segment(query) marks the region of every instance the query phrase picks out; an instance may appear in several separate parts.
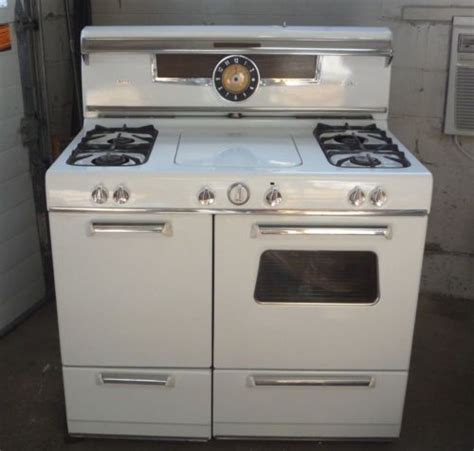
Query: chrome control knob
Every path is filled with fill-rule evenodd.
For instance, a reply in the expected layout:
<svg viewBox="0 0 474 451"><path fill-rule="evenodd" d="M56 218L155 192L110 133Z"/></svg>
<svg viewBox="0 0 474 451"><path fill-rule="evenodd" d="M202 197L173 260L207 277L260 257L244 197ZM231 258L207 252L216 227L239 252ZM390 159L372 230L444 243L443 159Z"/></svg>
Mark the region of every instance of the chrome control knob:
<svg viewBox="0 0 474 451"><path fill-rule="evenodd" d="M215 201L215 195L213 191L206 187L205 186L198 194L198 199L199 203L203 206L207 206L212 205Z"/></svg>
<svg viewBox="0 0 474 451"><path fill-rule="evenodd" d="M265 199L269 206L274 207L278 206L282 201L283 197L281 193L276 187L271 187L267 192L265 196Z"/></svg>
<svg viewBox="0 0 474 451"><path fill-rule="evenodd" d="M113 198L116 203L121 205L126 203L129 199L130 198L130 194L128 190L124 187L123 186L119 186L115 191L113 195Z"/></svg>
<svg viewBox="0 0 474 451"><path fill-rule="evenodd" d="M358 207L362 205L365 201L366 200L366 196L364 192L360 187L356 186L353 190L350 191L348 198L350 203L355 206Z"/></svg>
<svg viewBox="0 0 474 451"><path fill-rule="evenodd" d="M231 203L235 205L243 205L249 200L250 196L250 191L248 187L244 184L239 182L231 185L228 191L228 198Z"/></svg>
<svg viewBox="0 0 474 451"><path fill-rule="evenodd" d="M108 199L108 191L104 186L100 185L99 184L92 192L91 196L93 201L97 204L104 204Z"/></svg>
<svg viewBox="0 0 474 451"><path fill-rule="evenodd" d="M376 187L370 194L370 200L373 205L377 207L381 207L386 203L387 199L387 195L385 191L380 187Z"/></svg>

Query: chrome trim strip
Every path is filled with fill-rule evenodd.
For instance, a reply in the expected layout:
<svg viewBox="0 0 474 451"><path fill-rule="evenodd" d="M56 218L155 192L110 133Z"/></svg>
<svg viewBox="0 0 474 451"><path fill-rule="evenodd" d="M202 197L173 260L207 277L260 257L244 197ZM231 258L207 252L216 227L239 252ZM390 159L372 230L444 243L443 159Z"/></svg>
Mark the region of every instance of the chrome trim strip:
<svg viewBox="0 0 474 451"><path fill-rule="evenodd" d="M148 375L150 374L142 375L137 374L105 373L101 373L99 376L100 383L105 385L108 384L137 385L149 385L169 387L174 387L174 380L172 376L168 375Z"/></svg>
<svg viewBox="0 0 474 451"><path fill-rule="evenodd" d="M106 207L102 208L98 207L51 207L48 212L53 212L76 213L80 212L99 213L117 213L121 214L132 213L159 214L189 213L212 214L226 214L281 215L310 216L416 216L423 217L428 215L428 210L421 209L393 210L316 210L294 209L228 209L211 209L189 208L114 208Z"/></svg>
<svg viewBox="0 0 474 451"><path fill-rule="evenodd" d="M154 233L166 235L171 235L171 226L167 223L149 223L121 222L117 223L97 222L91 222L91 230L93 234L114 233Z"/></svg>
<svg viewBox="0 0 474 451"><path fill-rule="evenodd" d="M81 53L85 55L100 52L151 52L157 54L171 53L190 54L231 54L235 53L256 54L306 54L378 56L391 57L393 53L390 40L352 39L318 39L312 40L295 38L288 41L272 39L264 40L264 46L258 45L250 46L214 47L214 40L197 38L192 40L175 37L157 39L152 37L148 38L139 37L135 38L111 37L86 37L81 39ZM235 44L235 38L230 40L220 40L219 43L227 42ZM247 40L239 40L244 44ZM256 43L252 39L249 43Z"/></svg>
<svg viewBox="0 0 474 451"><path fill-rule="evenodd" d="M249 387L270 386L296 386L339 387L373 387L375 384L375 378L372 376L319 376L297 375L252 375L247 378L247 384Z"/></svg>
<svg viewBox="0 0 474 451"><path fill-rule="evenodd" d="M263 235L291 236L324 235L333 235L346 236L350 235L365 236L382 236L387 239L391 239L391 228L388 226L352 226L348 227L340 226L321 226L303 225L299 226L289 225L269 225L255 224L255 233L251 234L255 238L258 234Z"/></svg>
<svg viewBox="0 0 474 451"><path fill-rule="evenodd" d="M217 114L237 112L238 113L254 112L261 113L272 113L270 112L284 113L289 112L295 114L317 114L356 114L387 113L387 107L356 107L352 108L336 107L324 107L326 108L310 107L305 108L297 107L245 107L217 106L202 107L178 106L171 107L161 106L152 107L119 105L115 106L99 105L86 105L86 111L95 113L100 117L106 117L106 113L122 117L129 115L140 114L145 114L149 117L153 113L165 113L170 114L183 112L192 113L210 113Z"/></svg>

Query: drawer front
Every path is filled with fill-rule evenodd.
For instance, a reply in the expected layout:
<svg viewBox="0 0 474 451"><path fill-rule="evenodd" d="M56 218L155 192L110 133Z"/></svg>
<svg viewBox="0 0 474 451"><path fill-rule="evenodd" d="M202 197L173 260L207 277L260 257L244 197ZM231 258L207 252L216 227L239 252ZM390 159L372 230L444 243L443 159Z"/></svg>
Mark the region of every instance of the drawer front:
<svg viewBox="0 0 474 451"><path fill-rule="evenodd" d="M209 437L211 421L211 370L181 370L169 369L159 370L80 368L66 368L63 372L69 433L84 434L135 435L144 435L176 437Z"/></svg>
<svg viewBox="0 0 474 451"><path fill-rule="evenodd" d="M398 435L401 422L407 377L407 372L300 372L250 371L223 370L214 372L214 430L216 436L255 436L372 437L392 437Z"/></svg>

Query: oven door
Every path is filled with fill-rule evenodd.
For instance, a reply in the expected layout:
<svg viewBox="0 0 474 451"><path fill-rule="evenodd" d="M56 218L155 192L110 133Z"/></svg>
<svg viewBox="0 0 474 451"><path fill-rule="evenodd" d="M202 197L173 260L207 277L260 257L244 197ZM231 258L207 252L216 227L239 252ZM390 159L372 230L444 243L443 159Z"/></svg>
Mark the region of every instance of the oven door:
<svg viewBox="0 0 474 451"><path fill-rule="evenodd" d="M408 369L426 227L426 217L355 217L308 217L235 215L215 217L215 326L214 363L217 368L352 370L360 369L403 370Z"/></svg>
<svg viewBox="0 0 474 451"><path fill-rule="evenodd" d="M187 214L69 213L50 213L50 219L62 357L63 365L133 367L175 367L202 368L211 366L212 306L212 216Z"/></svg>

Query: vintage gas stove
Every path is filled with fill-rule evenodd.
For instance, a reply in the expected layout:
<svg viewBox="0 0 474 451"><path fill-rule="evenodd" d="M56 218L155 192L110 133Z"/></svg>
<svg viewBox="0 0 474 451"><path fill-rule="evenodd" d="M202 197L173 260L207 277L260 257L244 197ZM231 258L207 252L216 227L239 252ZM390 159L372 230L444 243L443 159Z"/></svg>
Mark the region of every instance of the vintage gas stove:
<svg viewBox="0 0 474 451"><path fill-rule="evenodd" d="M390 31L376 28L257 27L90 27L82 34L84 111L84 128L47 172L47 184L68 426L69 434L204 439L215 437L350 438L394 438L400 431L432 184L431 175L386 127L392 52Z"/></svg>

